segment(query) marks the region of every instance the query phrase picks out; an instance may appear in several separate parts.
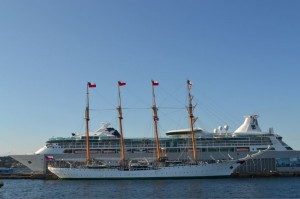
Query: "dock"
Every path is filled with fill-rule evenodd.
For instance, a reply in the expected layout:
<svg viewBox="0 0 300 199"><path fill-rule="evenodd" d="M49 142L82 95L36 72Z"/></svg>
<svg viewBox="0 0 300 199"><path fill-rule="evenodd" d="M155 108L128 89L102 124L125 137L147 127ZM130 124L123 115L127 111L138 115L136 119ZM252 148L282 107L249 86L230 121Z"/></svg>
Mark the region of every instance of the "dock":
<svg viewBox="0 0 300 199"><path fill-rule="evenodd" d="M57 180L58 178L58 177L50 173L48 174L30 173L32 172L28 173L21 173L5 174L0 174L0 179L36 179L53 180Z"/></svg>

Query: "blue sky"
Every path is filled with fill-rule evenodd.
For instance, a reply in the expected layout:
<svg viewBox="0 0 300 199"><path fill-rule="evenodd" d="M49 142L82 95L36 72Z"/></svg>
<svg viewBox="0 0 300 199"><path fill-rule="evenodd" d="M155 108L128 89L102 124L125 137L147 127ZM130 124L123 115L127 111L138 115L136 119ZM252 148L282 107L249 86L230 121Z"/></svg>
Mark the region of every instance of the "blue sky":
<svg viewBox="0 0 300 199"><path fill-rule="evenodd" d="M187 114L184 108L187 101L186 90L186 79L193 81L193 94L198 105L195 113L199 118L197 125L211 131L219 125L229 124L231 131L235 130L243 120L243 115L256 114L260 115L260 125L263 130L273 127L275 131L283 136L284 140L295 149L299 149L300 134L298 129L300 106L299 86L300 44L300 1L266 0L241 1L237 0L189 1L168 0L160 1L135 0L91 1L66 0L62 1L11 1L0 1L0 84L1 97L0 104L0 155L32 153L44 145L45 141L52 136L67 137L73 132L84 132L84 122L85 91L87 81L96 82L97 88L91 90L91 130L96 130L102 122L109 122L118 129L116 106L117 106L117 81L124 81L128 84L122 88L122 96L124 111L124 133L126 137L152 137L151 102L151 79L159 81L161 85L156 88L156 93L160 119L159 123L161 136L167 131L188 126Z"/></svg>

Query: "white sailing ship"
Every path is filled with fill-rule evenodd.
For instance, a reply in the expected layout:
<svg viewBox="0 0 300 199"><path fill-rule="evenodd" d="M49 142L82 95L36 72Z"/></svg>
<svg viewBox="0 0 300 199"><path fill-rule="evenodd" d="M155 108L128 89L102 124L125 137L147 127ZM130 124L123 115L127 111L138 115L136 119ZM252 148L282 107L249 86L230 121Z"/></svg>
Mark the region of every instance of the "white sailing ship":
<svg viewBox="0 0 300 199"><path fill-rule="evenodd" d="M119 105L117 109L119 113L120 135L121 155L120 164L116 166L115 165L99 164L91 159L90 155L89 132L89 92L90 82L87 86L87 102L85 118L86 120L86 163L85 165L67 162L68 164L54 161L48 165L49 172L50 171L62 179L111 179L154 178L190 178L209 177L230 176L234 170L236 168L245 161L245 159L241 161L233 160L232 159L220 161L215 161L211 163L199 161L197 159L197 153L195 141L194 124L196 120L193 114L194 106L192 105L191 84L188 79L187 84L189 103L187 107L189 115L190 125L190 129L192 140L193 160L189 162L177 161L169 161L167 157L161 156L161 149L159 143L157 128L158 117L154 91L154 87L158 86L158 82L152 80L153 107L152 105L156 147L156 161L151 162L147 161L140 161L126 160L125 155L124 141L122 129L122 118L123 120L121 102L120 87L126 85L126 83L118 82Z"/></svg>

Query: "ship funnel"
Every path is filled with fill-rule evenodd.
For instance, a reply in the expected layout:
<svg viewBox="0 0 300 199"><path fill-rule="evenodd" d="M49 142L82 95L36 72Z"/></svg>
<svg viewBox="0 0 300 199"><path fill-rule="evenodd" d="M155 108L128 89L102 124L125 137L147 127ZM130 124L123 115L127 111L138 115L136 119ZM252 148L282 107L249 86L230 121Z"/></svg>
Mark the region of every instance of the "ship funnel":
<svg viewBox="0 0 300 199"><path fill-rule="evenodd" d="M261 130L258 124L258 119L257 121L258 115L251 115L249 116L245 116L245 118L244 123L233 133L239 133L255 131L256 132L261 132Z"/></svg>
<svg viewBox="0 0 300 199"><path fill-rule="evenodd" d="M107 129L110 125L110 123L101 123L101 127L95 132L101 132Z"/></svg>

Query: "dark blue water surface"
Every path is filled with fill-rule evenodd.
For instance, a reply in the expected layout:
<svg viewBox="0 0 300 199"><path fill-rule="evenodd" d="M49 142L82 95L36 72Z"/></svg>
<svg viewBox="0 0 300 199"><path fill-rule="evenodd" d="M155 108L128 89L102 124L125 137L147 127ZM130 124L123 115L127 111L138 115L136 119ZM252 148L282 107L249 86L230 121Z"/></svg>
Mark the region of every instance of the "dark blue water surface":
<svg viewBox="0 0 300 199"><path fill-rule="evenodd" d="M207 179L163 180L114 180L25 180L2 180L4 185L0 190L0 199L24 199L28 198L36 199L45 198L62 199L109 198L136 198L140 199L147 198L209 198L300 198L300 177L270 177L266 178L241 178Z"/></svg>

